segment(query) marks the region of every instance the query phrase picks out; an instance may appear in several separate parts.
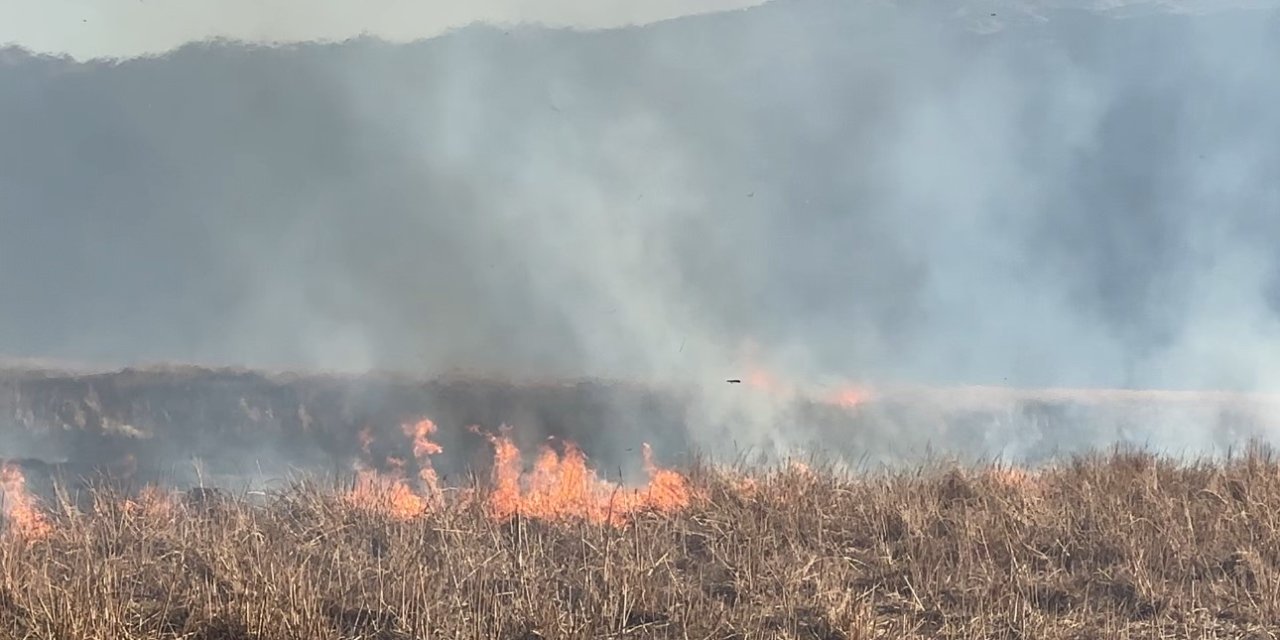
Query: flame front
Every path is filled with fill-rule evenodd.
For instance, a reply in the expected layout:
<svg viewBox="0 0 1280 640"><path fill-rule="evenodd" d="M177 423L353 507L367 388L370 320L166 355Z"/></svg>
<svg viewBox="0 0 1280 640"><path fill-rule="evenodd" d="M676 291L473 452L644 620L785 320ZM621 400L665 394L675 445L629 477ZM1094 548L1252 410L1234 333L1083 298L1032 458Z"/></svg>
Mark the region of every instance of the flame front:
<svg viewBox="0 0 1280 640"><path fill-rule="evenodd" d="M19 466L6 462L0 469L0 490L3 494L5 515L8 522L8 531L25 539L42 539L52 534L52 528L45 515L38 508L33 497L26 491L26 480Z"/></svg>
<svg viewBox="0 0 1280 640"><path fill-rule="evenodd" d="M602 479L589 467L585 454L572 442L563 442L563 454L548 445L542 447L531 471L522 475L520 451L507 435L485 434L494 449L493 483L486 508L494 519L504 520L517 516L556 521L580 520L598 524L621 525L640 511L674 512L687 507L693 497L687 479L677 472L656 468L649 446L644 444L645 467L650 479L644 488L625 488Z"/></svg>
<svg viewBox="0 0 1280 640"><path fill-rule="evenodd" d="M430 461L430 456L443 453L443 447L427 438L438 430L436 426L430 419L422 419L415 423L402 425L402 430L406 436L412 439L412 451L419 468L418 475L420 480L430 491L438 493L439 489L438 477Z"/></svg>
<svg viewBox="0 0 1280 640"><path fill-rule="evenodd" d="M643 487L626 487L602 479L588 463L585 453L574 442L562 441L559 450L544 444L527 474L522 467L522 454L503 428L499 434L483 433L493 448L492 486L485 497L485 507L490 517L500 521L518 516L553 521L584 521L598 524L621 525L643 511L675 512L688 506L694 496L686 477L675 471L656 467L649 445L643 446L644 466L649 481ZM445 501L430 457L443 453L443 448L429 438L438 431L434 422L424 419L402 425L400 430L408 440L417 469L417 482L405 478L409 460L388 455L380 462L369 459L358 460L354 485L342 497L348 504L398 520L414 519L444 506ZM9 532L30 539L45 538L53 532L51 524L27 490L25 477L18 465L4 464L0 469L0 485ZM133 498L122 503L125 514L146 519L163 520L174 516L178 507L170 493L154 486L146 486ZM356 434L360 450L370 459L375 438L373 429L365 427ZM466 493L463 502L476 494Z"/></svg>
<svg viewBox="0 0 1280 640"><path fill-rule="evenodd" d="M382 514L397 520L409 520L422 515L428 511L431 505L427 498L414 492L400 477L380 474L373 470L363 469L358 471L354 487L346 496L348 502L359 508Z"/></svg>
<svg viewBox="0 0 1280 640"><path fill-rule="evenodd" d="M418 468L418 477L423 491L417 491L404 479L405 459L388 455L380 462L385 472L379 472L370 460L358 462L355 484L345 497L348 502L360 508L400 520L408 520L422 515L434 507L439 506L441 500L438 479L429 457L441 453L444 449L428 437L436 432L436 426L431 420L423 419L416 422L401 425L401 431L410 441L414 458ZM372 428L366 425L357 434L357 441L366 458L372 458L372 446L376 439Z"/></svg>

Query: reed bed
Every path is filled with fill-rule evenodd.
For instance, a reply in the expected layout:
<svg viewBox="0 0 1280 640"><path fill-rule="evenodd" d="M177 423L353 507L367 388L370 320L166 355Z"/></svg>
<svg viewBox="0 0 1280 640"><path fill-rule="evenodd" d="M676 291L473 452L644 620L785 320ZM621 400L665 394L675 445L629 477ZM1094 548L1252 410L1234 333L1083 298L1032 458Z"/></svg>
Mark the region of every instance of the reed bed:
<svg viewBox="0 0 1280 640"><path fill-rule="evenodd" d="M415 518L400 518L351 502L339 489L304 482L269 496L98 490L77 505L68 495L40 504L46 529L25 530L11 517L0 545L0 635L7 638L269 640L282 639L573 638L838 639L889 638L1277 638L1280 618L1280 465L1269 451L1255 448L1224 461L1184 462L1129 451L1082 457L1043 471L937 464L907 472L852 474L794 464L763 471L729 470L699 463L683 471L696 495L688 507L673 513L639 511L624 522L494 515L479 484Z"/></svg>

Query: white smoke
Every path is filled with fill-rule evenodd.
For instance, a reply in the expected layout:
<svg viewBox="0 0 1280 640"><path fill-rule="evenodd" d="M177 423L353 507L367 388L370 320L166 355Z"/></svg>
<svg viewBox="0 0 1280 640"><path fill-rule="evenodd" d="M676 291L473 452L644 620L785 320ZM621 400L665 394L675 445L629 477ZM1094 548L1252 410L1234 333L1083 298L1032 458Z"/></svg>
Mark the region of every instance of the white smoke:
<svg viewBox="0 0 1280 640"><path fill-rule="evenodd" d="M121 9L84 19L120 20L83 39L86 55L164 50L183 40L218 35L261 41L338 40L366 30L386 38L284 48L193 45L156 58L84 64L9 53L0 71L3 127L0 293L12 311L0 320L0 352L127 363L138 359L351 369L386 367L431 372L460 368L535 376L598 375L678 382L707 391L703 420L785 449L793 437L782 408L739 404L743 343L761 344L760 364L797 383L825 378L932 383L1273 389L1280 300L1280 259L1269 241L1280 232L1280 114L1270 61L1280 58L1275 9L1237 9L1196 16L1195 5L978 2L962 13L931 4L780 0L746 10L603 31L472 27L420 42L401 43L476 19L601 26L647 22L672 14L674 5L599 5L590 17L567 5L539 17L481 6L476 14L414 17L337 3L307 19L257 14L235 3L183 26L163 8ZM45 50L71 51L72 35L0 13L1 37ZM58 4L40 25L72 19L74 10Z"/></svg>

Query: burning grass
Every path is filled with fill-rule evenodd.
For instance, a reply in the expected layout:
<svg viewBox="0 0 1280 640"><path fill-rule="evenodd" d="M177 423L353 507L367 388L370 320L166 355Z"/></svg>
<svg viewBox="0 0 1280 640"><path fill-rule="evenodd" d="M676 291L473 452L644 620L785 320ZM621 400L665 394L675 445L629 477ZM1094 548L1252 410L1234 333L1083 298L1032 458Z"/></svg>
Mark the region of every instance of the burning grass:
<svg viewBox="0 0 1280 640"><path fill-rule="evenodd" d="M1222 463L1180 463L1126 452L1099 456L1036 472L1004 468L971 469L940 466L909 473L849 476L797 464L749 474L698 465L674 475L691 493L680 509L639 504L623 519L591 516L593 501L576 516L528 507L542 500L532 477L504 486L501 474L463 490L441 489L439 502L408 516L351 502L349 489L331 490L305 483L275 495L227 497L209 491L179 495L151 488L130 497L100 490L86 508L24 502L27 512L6 505L8 530L0 541L0 636L23 638L512 638L952 638L1273 637L1280 615L1280 463L1264 451L1254 451ZM497 509L513 492L524 503L508 513ZM35 530L22 523L21 513L39 513Z"/></svg>
<svg viewBox="0 0 1280 640"><path fill-rule="evenodd" d="M583 520L595 524L623 525L638 511L672 512L687 508L693 496L684 475L657 467L648 444L643 446L643 462L650 481L643 487L624 487L600 478L576 443L563 441L558 452L551 441L544 443L531 470L525 472L522 454L504 428L495 435L474 427L470 430L484 436L492 446L493 460L490 490L479 498L473 488L454 495L454 506L481 502L491 518L501 520L522 517L553 521ZM416 482L405 479L406 459L386 454L379 461L372 451L376 439L369 429L360 430L358 437L364 457L357 461L356 485L343 495L348 504L369 513L406 521L446 507L445 493L430 460L444 449L429 438L438 429L429 419L403 424L401 431L410 442L417 473Z"/></svg>

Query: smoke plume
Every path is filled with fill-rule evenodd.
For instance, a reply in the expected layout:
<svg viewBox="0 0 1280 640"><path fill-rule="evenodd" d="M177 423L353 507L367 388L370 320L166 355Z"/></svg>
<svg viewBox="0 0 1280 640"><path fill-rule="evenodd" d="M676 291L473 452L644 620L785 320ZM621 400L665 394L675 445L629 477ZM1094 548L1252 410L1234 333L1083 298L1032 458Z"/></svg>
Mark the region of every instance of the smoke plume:
<svg viewBox="0 0 1280 640"><path fill-rule="evenodd" d="M14 356L73 358L117 365L160 360L282 368L465 370L516 376L605 376L685 384L704 391L701 421L744 428L759 443L788 441L768 398L741 403L742 389L723 384L754 366L818 387L836 382L1276 390L1280 338L1280 93L1272 62L1280 59L1280 13L1270 4L1202 13L1127 7L1124 14L1046 4L1032 11L979 2L960 12L927 4L778 0L756 8L607 30L472 26L421 42L391 43L374 39L274 47L223 42L188 45L160 57L80 62L10 49L0 64L0 350ZM1203 441L1160 431L1172 446Z"/></svg>

